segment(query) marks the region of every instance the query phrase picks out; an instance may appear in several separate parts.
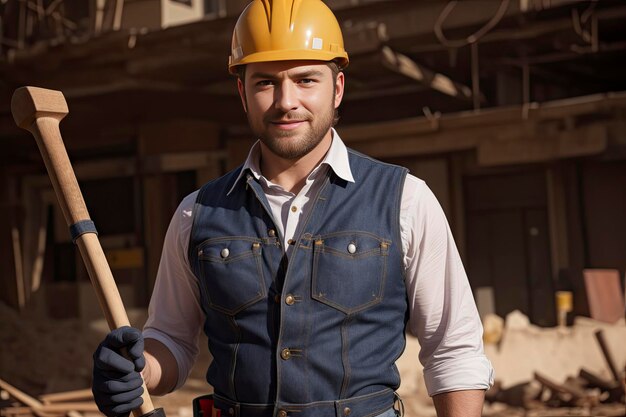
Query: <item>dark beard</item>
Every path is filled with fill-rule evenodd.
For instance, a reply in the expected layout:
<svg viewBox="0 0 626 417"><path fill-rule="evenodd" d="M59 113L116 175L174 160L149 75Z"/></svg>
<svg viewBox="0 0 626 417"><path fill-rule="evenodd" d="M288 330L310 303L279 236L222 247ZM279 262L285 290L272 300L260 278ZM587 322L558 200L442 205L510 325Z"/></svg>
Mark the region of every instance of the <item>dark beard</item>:
<svg viewBox="0 0 626 417"><path fill-rule="evenodd" d="M295 146L282 146L286 144L281 142L281 138L289 139L294 134L290 131L280 132L269 138L266 131L255 131L254 127L250 124L255 134L267 147L270 151L281 158L288 160L297 160L311 152L323 139L334 123L334 106L331 111L322 115L313 123L309 125L311 127L298 142ZM304 120L309 123L312 121L310 115L300 115L287 113L280 115L272 115L263 121L267 123L271 120Z"/></svg>

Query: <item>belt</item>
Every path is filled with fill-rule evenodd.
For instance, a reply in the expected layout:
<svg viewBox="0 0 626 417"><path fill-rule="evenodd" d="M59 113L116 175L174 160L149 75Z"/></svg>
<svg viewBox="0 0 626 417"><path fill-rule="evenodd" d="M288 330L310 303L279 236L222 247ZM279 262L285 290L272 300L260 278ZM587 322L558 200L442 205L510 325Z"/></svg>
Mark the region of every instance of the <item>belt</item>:
<svg viewBox="0 0 626 417"><path fill-rule="evenodd" d="M218 394L213 395L215 408L221 410L221 417L332 417L386 417L395 415L393 407L395 396L394 390L387 389L374 393L333 401L322 401L304 404L296 404L279 402L275 404L255 404L233 401ZM394 414L385 414L393 411Z"/></svg>

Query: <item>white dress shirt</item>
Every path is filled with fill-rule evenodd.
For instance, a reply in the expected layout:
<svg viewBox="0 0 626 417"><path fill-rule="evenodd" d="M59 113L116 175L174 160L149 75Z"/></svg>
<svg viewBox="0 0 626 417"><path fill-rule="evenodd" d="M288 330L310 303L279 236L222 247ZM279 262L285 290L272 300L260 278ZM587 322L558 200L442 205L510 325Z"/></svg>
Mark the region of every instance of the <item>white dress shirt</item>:
<svg viewBox="0 0 626 417"><path fill-rule="evenodd" d="M411 333L417 337L421 348L419 359L424 367L425 382L429 395L468 389L488 389L493 382L493 370L483 351L482 326L465 272L444 213L432 192L422 180L408 174L404 185L400 211L400 224L410 316L408 327ZM179 364L179 378L177 388L183 385L193 365L198 352L197 342L204 321L197 281L189 265L187 254L197 190L183 199L172 219L166 235L157 277L149 308L149 317L144 328L144 337L158 340L167 346ZM244 169L249 168L262 186L272 210L272 215L289 254L292 246L288 242L299 234L299 219L304 218L311 207L309 200L321 185L329 169L346 181L355 182L350 169L347 148L333 128L333 141L325 158L307 177L304 187L295 195L263 177L259 169L260 147L258 141L250 150Z"/></svg>

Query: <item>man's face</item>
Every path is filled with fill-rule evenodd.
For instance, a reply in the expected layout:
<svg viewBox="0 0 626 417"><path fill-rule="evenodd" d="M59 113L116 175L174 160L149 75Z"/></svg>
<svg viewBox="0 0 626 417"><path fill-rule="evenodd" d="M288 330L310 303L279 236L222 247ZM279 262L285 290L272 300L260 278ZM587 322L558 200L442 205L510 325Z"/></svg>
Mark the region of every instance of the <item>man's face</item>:
<svg viewBox="0 0 626 417"><path fill-rule="evenodd" d="M333 124L335 110L342 101L344 81L342 72L338 74L335 81L332 72L326 63L317 61L280 61L248 64L245 73L245 84L238 80L239 91L250 126L253 132L270 151L283 159L292 160L298 159L310 152L328 135Z"/></svg>

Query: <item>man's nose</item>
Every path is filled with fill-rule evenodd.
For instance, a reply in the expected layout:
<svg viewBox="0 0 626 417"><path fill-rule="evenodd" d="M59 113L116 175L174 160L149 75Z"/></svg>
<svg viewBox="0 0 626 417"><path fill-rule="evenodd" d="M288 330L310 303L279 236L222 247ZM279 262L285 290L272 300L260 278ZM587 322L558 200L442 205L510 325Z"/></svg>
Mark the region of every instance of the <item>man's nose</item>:
<svg viewBox="0 0 626 417"><path fill-rule="evenodd" d="M275 89L275 108L283 112L287 112L298 108L298 104L297 87L294 83L288 81L280 84L279 88Z"/></svg>

